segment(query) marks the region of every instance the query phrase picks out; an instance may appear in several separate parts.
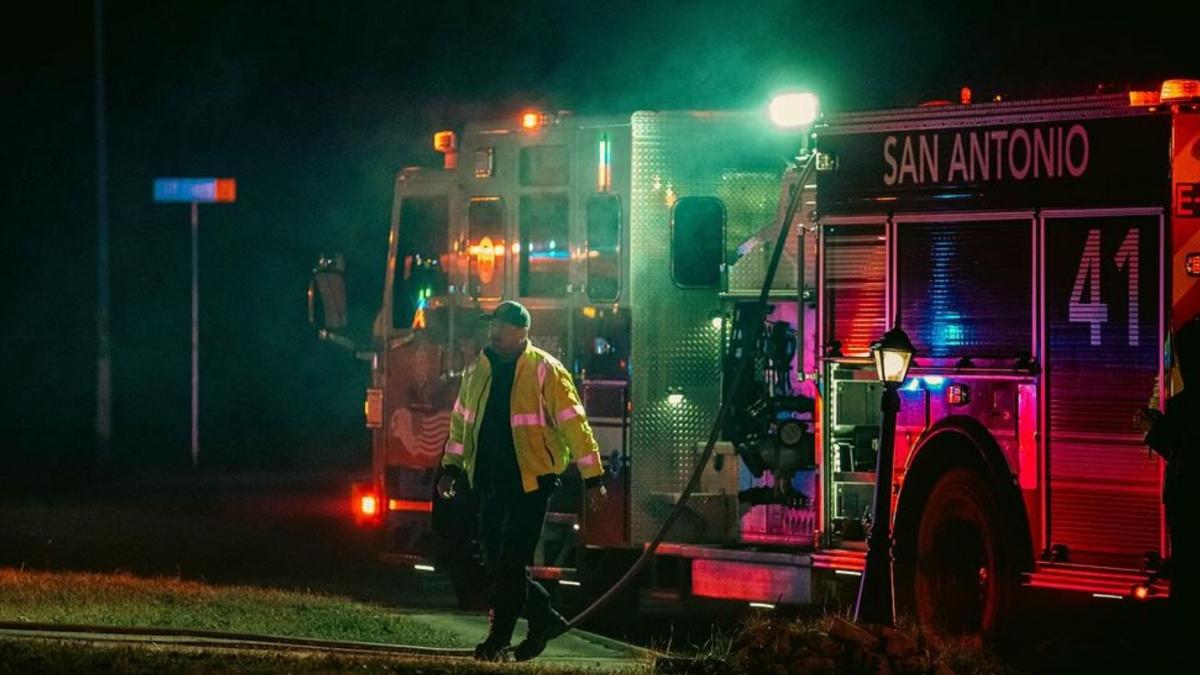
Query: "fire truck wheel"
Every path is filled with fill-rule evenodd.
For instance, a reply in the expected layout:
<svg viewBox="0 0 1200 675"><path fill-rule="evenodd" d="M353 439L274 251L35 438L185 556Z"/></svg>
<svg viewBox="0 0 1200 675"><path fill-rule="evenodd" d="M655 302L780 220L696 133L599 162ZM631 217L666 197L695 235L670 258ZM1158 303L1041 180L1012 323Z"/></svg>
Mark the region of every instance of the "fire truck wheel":
<svg viewBox="0 0 1200 675"><path fill-rule="evenodd" d="M917 617L922 625L950 634L978 634L995 637L1006 612L1012 584L1010 555L1003 543L1002 516L996 496L985 478L973 469L957 468L948 471L936 483L925 505L917 532L914 599Z"/></svg>

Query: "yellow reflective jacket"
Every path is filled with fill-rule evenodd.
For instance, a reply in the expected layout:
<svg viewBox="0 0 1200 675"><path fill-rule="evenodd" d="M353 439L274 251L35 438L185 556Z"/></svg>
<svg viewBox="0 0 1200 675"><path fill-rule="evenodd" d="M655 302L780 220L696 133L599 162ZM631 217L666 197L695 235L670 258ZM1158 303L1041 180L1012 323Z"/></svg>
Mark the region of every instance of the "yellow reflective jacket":
<svg viewBox="0 0 1200 675"><path fill-rule="evenodd" d="M603 476L603 468L598 447L569 372L557 359L527 342L527 347L517 361L512 388L510 424L524 491L531 492L538 488L537 477L548 474L561 474L572 461L585 480ZM442 466L457 466L463 470L473 486L479 432L491 386L491 364L483 354L465 371L451 419L450 435L442 459Z"/></svg>

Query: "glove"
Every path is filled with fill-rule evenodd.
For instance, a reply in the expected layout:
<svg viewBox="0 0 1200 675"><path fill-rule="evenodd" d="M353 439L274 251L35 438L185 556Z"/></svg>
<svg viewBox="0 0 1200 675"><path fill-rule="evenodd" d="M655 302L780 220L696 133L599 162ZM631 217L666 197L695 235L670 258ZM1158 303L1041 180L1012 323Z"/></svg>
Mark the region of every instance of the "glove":
<svg viewBox="0 0 1200 675"><path fill-rule="evenodd" d="M586 491L586 496L587 508L594 511L602 506L607 496L607 489L601 484L597 484Z"/></svg>
<svg viewBox="0 0 1200 675"><path fill-rule="evenodd" d="M437 495L443 499L450 499L454 497L456 493L456 483L463 472L458 466L447 466L437 481Z"/></svg>

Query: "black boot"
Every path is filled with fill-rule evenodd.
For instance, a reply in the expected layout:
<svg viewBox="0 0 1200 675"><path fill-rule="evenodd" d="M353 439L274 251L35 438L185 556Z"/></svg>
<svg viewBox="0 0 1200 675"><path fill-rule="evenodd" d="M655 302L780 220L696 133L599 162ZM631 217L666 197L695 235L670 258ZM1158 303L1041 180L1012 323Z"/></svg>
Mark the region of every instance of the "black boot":
<svg viewBox="0 0 1200 675"><path fill-rule="evenodd" d="M526 638L516 646L512 653L516 661L526 661L534 658L543 652L549 641L566 632L568 624L565 618L551 608L546 608L545 612L539 613L529 619L529 628Z"/></svg>
<svg viewBox="0 0 1200 675"><path fill-rule="evenodd" d="M510 643L516 619L509 620L503 619L497 622L494 610L489 612L489 631L484 640L475 647L473 657L477 660L495 662L508 662L513 660L513 653Z"/></svg>
<svg viewBox="0 0 1200 675"><path fill-rule="evenodd" d="M479 661L500 662L509 662L514 660L514 654L512 649L507 642L501 643L497 641L493 641L490 635L485 640L477 645L474 650L474 659Z"/></svg>

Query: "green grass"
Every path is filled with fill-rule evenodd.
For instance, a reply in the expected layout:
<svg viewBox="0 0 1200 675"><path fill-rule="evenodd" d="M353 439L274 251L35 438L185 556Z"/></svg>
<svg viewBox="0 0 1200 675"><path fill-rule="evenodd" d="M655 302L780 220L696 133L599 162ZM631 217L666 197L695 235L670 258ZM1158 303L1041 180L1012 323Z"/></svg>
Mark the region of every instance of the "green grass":
<svg viewBox="0 0 1200 675"><path fill-rule="evenodd" d="M126 574L52 573L0 568L0 621L191 629L438 647L471 647L479 635L461 635L433 624L423 616L326 595L282 591L241 586L218 586L166 578L141 578ZM418 673L428 675L517 672L553 675L597 672L597 666L546 662L504 666L477 663L468 659L380 655L349 656L306 652L273 652L191 648L162 642L114 645L52 639L0 638L0 675L36 673L71 674L102 672L125 675L235 673L359 674ZM605 673L646 673L652 668L648 660L628 664L606 663Z"/></svg>
<svg viewBox="0 0 1200 675"><path fill-rule="evenodd" d="M304 654L270 653L255 653L186 649L154 649L132 646L107 646L37 640L0 640L0 675L78 675L82 673L108 673L116 675L160 675L164 673L177 673L185 675L254 675L272 673L294 673L298 675L332 675L336 674L375 675L398 673L411 673L425 675L465 675L469 673L531 673L535 675L596 675L597 669L573 666L532 664L506 665L482 664L467 660L419 658L355 657ZM647 664L603 672L624 675L650 672Z"/></svg>
<svg viewBox="0 0 1200 675"><path fill-rule="evenodd" d="M706 654L710 660L727 661L734 665L734 670L749 673L756 671L764 665L756 660L748 664L743 661L748 653L764 654L774 660L798 661L802 654L798 650L807 642L803 637L829 634L835 618L853 622L852 616L846 611L837 611L821 616L792 616L780 610L748 616L729 642L722 641L715 646L725 651ZM930 663L928 672L935 672L937 664L945 664L957 675L1025 675L1026 671L1018 666L1004 662L997 653L988 647L978 638L966 637L956 638L933 635L920 630L910 618L902 617L896 628L911 638ZM738 654L738 646L763 641L763 647Z"/></svg>
<svg viewBox="0 0 1200 675"><path fill-rule="evenodd" d="M439 647L468 647L474 638L435 628L401 612L332 596L235 586L213 586L195 582L161 578L140 578L125 574L57 573L32 572L0 567L0 620L39 623L178 628Z"/></svg>

